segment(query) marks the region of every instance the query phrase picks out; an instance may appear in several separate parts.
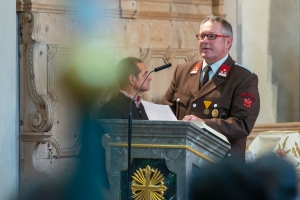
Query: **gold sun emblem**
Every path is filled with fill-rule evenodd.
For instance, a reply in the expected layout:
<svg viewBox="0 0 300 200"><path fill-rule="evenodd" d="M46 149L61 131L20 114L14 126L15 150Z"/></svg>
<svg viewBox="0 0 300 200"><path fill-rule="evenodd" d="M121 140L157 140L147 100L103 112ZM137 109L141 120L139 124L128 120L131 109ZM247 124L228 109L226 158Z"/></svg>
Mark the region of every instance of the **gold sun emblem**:
<svg viewBox="0 0 300 200"><path fill-rule="evenodd" d="M151 169L149 165L147 165L146 168L137 170L136 171L132 177L133 179L131 186L133 196L131 197L137 200L163 200L164 198L164 192L165 192L167 188L164 184L164 178L162 174L156 168L155 170Z"/></svg>

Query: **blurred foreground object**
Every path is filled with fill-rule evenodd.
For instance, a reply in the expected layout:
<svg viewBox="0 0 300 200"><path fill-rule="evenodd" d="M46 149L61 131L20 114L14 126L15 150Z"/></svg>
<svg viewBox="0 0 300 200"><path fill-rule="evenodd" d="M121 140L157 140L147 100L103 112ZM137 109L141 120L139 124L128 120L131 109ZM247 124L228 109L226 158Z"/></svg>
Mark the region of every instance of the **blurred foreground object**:
<svg viewBox="0 0 300 200"><path fill-rule="evenodd" d="M250 164L246 164L234 159L228 159L208 168L202 169L195 175L191 185L191 200L197 200L201 199L206 200L230 200L234 199L253 200L292 200L296 198L297 192L297 185L296 172L291 164L275 155L267 155Z"/></svg>

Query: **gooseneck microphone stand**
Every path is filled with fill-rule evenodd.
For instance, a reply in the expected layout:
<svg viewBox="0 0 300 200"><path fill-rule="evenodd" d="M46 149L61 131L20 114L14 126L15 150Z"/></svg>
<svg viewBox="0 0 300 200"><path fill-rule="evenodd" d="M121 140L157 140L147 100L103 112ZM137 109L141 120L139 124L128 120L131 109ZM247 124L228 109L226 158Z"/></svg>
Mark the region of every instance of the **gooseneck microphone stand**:
<svg viewBox="0 0 300 200"><path fill-rule="evenodd" d="M149 76L152 72L157 72L164 69L172 66L171 62L162 66L156 68L148 73L146 77L138 89L136 93L131 100L130 105L128 121L128 178L127 176L128 182L128 194L127 199L130 200L131 200L131 151L132 133L132 114L131 107L132 109L132 104L135 98L139 92L141 88Z"/></svg>

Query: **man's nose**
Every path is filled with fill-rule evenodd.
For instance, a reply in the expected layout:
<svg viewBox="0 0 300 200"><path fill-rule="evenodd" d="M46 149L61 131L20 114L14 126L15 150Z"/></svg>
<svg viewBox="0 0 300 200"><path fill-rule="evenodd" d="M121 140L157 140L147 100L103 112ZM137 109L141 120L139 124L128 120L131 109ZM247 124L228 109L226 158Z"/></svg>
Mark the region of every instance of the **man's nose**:
<svg viewBox="0 0 300 200"><path fill-rule="evenodd" d="M205 42L206 44L209 40L207 34L202 41L202 43Z"/></svg>

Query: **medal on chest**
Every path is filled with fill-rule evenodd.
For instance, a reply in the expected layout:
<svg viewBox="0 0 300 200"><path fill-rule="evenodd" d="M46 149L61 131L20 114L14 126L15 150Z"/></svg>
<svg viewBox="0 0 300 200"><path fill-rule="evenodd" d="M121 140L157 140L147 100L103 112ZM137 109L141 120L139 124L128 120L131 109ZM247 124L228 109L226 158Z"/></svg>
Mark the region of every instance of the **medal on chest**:
<svg viewBox="0 0 300 200"><path fill-rule="evenodd" d="M219 114L219 112L217 108L217 104L214 104L214 109L212 111L212 116L213 118L217 118Z"/></svg>
<svg viewBox="0 0 300 200"><path fill-rule="evenodd" d="M209 114L210 110L208 109L210 106L212 102L210 101L203 101L204 105L204 111L203 111L205 115Z"/></svg>

